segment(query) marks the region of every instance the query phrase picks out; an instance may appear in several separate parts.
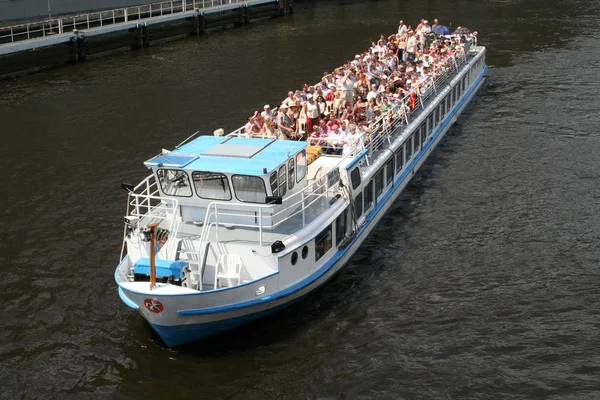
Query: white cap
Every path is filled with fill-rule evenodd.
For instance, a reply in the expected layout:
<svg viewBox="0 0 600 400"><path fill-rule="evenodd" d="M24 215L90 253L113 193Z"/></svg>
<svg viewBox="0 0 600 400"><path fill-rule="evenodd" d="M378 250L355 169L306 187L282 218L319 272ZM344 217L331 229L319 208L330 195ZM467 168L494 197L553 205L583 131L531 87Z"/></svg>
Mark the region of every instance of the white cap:
<svg viewBox="0 0 600 400"><path fill-rule="evenodd" d="M287 109L288 107L289 106L285 103L284 103L278 108L283 109Z"/></svg>
<svg viewBox="0 0 600 400"><path fill-rule="evenodd" d="M266 104L268 105L264 105L264 108L265 110L270 108L270 105Z"/></svg>
<svg viewBox="0 0 600 400"><path fill-rule="evenodd" d="M216 130L215 130L213 134L215 135L213 136L223 136L224 134L224 129L220 128Z"/></svg>
<svg viewBox="0 0 600 400"><path fill-rule="evenodd" d="M313 98L313 95L310 93L308 93L306 97L308 99L306 100Z"/></svg>

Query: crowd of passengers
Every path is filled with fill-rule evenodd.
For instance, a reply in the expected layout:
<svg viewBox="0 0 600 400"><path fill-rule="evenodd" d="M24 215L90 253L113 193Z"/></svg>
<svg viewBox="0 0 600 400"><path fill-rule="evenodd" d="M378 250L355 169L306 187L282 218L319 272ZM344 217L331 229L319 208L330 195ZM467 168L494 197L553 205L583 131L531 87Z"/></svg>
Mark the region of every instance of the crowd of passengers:
<svg viewBox="0 0 600 400"><path fill-rule="evenodd" d="M331 73L325 72L321 81L314 86L304 85L302 90L288 91L288 96L275 110L266 104L262 112L257 111L249 117L244 129L246 137L275 137L281 140L308 140L309 144L322 146L326 154L345 154L352 148L369 142L374 124L380 117L389 118L400 112L410 114L417 105L417 92L422 93L431 86L435 78L449 69L453 58L464 55L464 46L475 33L465 35L465 28L459 28L453 35L436 35L432 30L439 23L436 18L432 27L424 18L414 29L400 20L398 32L387 37L383 33L376 42L372 42L368 51L356 55L353 60L336 69Z"/></svg>

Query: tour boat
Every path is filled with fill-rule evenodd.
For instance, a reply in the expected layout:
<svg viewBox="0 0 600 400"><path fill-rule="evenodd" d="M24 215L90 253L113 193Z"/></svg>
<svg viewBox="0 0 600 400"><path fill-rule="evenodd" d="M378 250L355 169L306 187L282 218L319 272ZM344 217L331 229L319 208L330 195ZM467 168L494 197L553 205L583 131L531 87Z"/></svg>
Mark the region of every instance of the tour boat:
<svg viewBox="0 0 600 400"><path fill-rule="evenodd" d="M372 133L368 142L364 136L354 141L344 155L325 155L304 141L244 137L242 128L223 136L193 136L171 151L164 150L144 163L152 173L137 186L121 184L129 192L127 213L124 219L124 238L120 261L114 274L121 300L141 314L170 348L226 331L281 309L303 298L322 286L348 262L481 87L486 73L485 48L467 40L464 53L451 59L446 70L418 91L416 107L407 107L404 100L370 125Z"/></svg>

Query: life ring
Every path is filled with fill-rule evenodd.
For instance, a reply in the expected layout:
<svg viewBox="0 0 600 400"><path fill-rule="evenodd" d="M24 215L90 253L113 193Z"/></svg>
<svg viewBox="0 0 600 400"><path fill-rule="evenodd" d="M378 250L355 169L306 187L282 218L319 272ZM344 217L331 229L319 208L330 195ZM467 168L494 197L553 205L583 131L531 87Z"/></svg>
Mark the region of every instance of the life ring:
<svg viewBox="0 0 600 400"><path fill-rule="evenodd" d="M164 310L164 306L163 305L160 301L153 299L148 298L144 300L144 305L150 312L155 313L160 313Z"/></svg>

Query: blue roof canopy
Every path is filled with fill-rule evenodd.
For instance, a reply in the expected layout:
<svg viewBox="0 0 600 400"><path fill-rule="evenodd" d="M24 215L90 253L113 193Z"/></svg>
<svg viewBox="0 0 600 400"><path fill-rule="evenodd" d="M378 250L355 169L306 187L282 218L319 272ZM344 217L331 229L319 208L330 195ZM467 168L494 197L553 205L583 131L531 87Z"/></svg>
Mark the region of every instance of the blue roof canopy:
<svg viewBox="0 0 600 400"><path fill-rule="evenodd" d="M307 142L253 138L225 137L202 136L165 155L160 155L149 160L144 164L149 167L157 167L160 163L164 167L183 168L191 170L250 175L264 175L263 169L267 169L267 174L274 170L289 158L306 148ZM168 165L166 160L170 161Z"/></svg>

